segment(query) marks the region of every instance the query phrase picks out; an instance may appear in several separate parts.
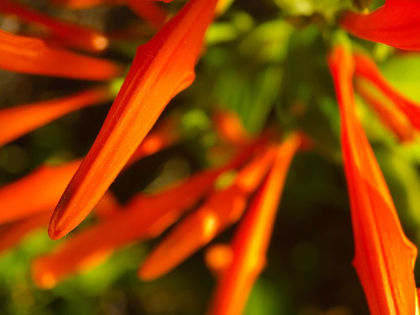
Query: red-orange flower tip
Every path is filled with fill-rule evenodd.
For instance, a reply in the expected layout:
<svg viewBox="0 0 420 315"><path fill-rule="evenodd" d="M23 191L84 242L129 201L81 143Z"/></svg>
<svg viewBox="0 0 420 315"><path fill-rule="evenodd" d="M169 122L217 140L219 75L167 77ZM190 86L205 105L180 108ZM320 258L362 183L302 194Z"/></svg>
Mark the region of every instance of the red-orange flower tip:
<svg viewBox="0 0 420 315"><path fill-rule="evenodd" d="M76 227L88 214L118 174L133 153L136 147L140 144L172 97L191 84L194 77L194 68L198 55L201 50L204 34L213 17L216 0L191 0L177 15L172 18L152 40L139 48L135 59L123 85L94 144L67 188L52 217L49 229L49 235L54 239L60 238Z"/></svg>

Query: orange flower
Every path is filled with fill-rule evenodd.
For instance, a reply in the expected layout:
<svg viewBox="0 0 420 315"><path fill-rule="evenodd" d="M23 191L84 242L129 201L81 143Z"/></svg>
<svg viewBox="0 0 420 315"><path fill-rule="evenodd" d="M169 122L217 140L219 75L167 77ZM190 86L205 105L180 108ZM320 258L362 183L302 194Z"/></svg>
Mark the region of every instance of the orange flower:
<svg viewBox="0 0 420 315"><path fill-rule="evenodd" d="M112 182L137 147L142 141L153 125L169 101L178 93L190 85L194 79L193 69L198 55L201 49L204 33L212 18L216 0L192 0L173 18L162 29L151 41L140 47L122 87L94 144L67 188L52 217L49 230L49 234L52 239L59 239L77 226L88 214Z"/></svg>
<svg viewBox="0 0 420 315"><path fill-rule="evenodd" d="M47 212L51 214L60 197L76 171L80 165L81 160L75 160L59 166L42 166L31 173L15 182L0 188L0 224L19 220L41 212ZM173 144L178 138L177 133L172 131L171 126L175 127L174 121L168 120L158 125L156 129L152 131L141 145L137 148L132 157L126 165L126 167L144 157L152 154L164 148ZM27 197L21 198L22 194ZM105 212L110 211L107 208Z"/></svg>
<svg viewBox="0 0 420 315"><path fill-rule="evenodd" d="M409 141L413 141L415 137L415 131L408 119L390 100L384 97L373 90L371 85L363 79L357 79L355 82L355 87L358 94L362 97L378 116L379 118L386 127L396 135L401 142Z"/></svg>
<svg viewBox="0 0 420 315"><path fill-rule="evenodd" d="M43 40L11 34L0 30L0 68L6 70L32 74L44 75L76 79L93 80L107 80L116 77L122 73L122 69L115 64L109 61L83 55L60 49L48 48Z"/></svg>
<svg viewBox="0 0 420 315"><path fill-rule="evenodd" d="M22 20L29 23L41 26L47 29L51 35L52 40L61 44L91 52L96 52L104 50L108 45L108 39L103 35L96 31L91 30L87 28L54 19L48 16L34 10L10 1L8 0L0 0L0 12L17 16Z"/></svg>
<svg viewBox="0 0 420 315"><path fill-rule="evenodd" d="M265 152L257 156L237 174L233 183L226 188L214 191L206 202L197 210L185 218L159 245L149 256L142 266L138 276L145 280L150 280L161 276L183 261L197 250L212 240L215 236L240 219L245 208L247 200L250 194L253 193L260 184L270 167L274 157L274 149L269 149Z"/></svg>
<svg viewBox="0 0 420 315"><path fill-rule="evenodd" d="M353 262L363 286L368 302L371 313L376 315L391 314L419 314L413 271L417 249L405 236L402 229L390 194L373 152L364 133L361 125L356 115L352 85L353 67L352 56L344 46L336 46L329 56L328 61L334 82L342 120L342 147L345 169L350 197L355 246L355 257Z"/></svg>
<svg viewBox="0 0 420 315"><path fill-rule="evenodd" d="M386 0L385 5L374 11L368 14L359 14L352 12L346 12L340 22L342 27L355 36L368 40L379 42L402 49L413 50L420 51L420 39L418 35L418 31L420 27L420 20L418 17L420 10L420 2L416 0Z"/></svg>
<svg viewBox="0 0 420 315"><path fill-rule="evenodd" d="M83 91L66 97L29 104L11 107L6 109L0 110L0 124L2 127L2 131L0 135L0 146L17 138L33 130L54 120L71 112L85 107L94 105L111 99L112 95L108 88L100 87Z"/></svg>
<svg viewBox="0 0 420 315"><path fill-rule="evenodd" d="M240 224L233 240L231 248L232 254L231 262L220 273L213 303L209 314L216 315L230 315L241 314L245 306L249 294L256 279L266 264L265 254L268 247L273 227L275 221L275 217L289 166L295 154L301 143L301 138L297 134L293 134L286 139L283 143L276 148L274 164L269 173L262 186L255 197Z"/></svg>
<svg viewBox="0 0 420 315"><path fill-rule="evenodd" d="M256 149L260 148L260 143L255 143L241 150L233 160L225 166L211 169L201 172L173 186L152 194L139 194L130 201L123 211L114 211L104 220L69 238L51 254L41 258L36 261L33 268L34 278L37 284L42 287L51 287L70 274L90 269L104 260L115 250L134 241L156 237L177 220L186 211L198 201L203 196L209 192L213 186L215 181L222 173L243 164ZM105 206L112 205L112 201L106 203ZM99 208L100 213L104 212Z"/></svg>
<svg viewBox="0 0 420 315"><path fill-rule="evenodd" d="M395 104L400 111L404 113L406 117L417 130L420 130L420 105L412 101L407 98L393 87L390 84L381 73L376 64L366 55L359 52L353 54L355 63L355 74L356 76L367 80L377 88Z"/></svg>

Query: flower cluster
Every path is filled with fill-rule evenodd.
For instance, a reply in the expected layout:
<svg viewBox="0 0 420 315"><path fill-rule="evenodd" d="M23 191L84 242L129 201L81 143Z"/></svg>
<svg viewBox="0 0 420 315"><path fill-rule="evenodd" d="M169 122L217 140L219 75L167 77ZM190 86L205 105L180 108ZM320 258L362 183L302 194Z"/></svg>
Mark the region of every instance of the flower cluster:
<svg viewBox="0 0 420 315"><path fill-rule="evenodd" d="M45 164L0 188L0 251L12 248L32 231L48 227L49 238L58 240L68 235L57 247L35 259L31 267L34 282L41 288L50 289L73 274L83 273L102 263L116 251L130 244L158 237L174 225L143 262L138 272L140 280L153 280L169 272L233 225L238 224L231 241L210 245L206 250L206 263L216 279L216 287L208 309L208 314L242 314L254 283L267 264L266 257L278 208L289 169L295 155L318 146L317 136L299 126L299 119L307 109L306 98L294 95L291 119L264 109L256 101L251 112L265 111L259 132L248 132L239 116L241 110L211 108L210 124L224 152L215 152L220 159L186 177L149 192L139 192L123 205L109 188L119 174L126 171L136 162L185 140L182 123L187 114L174 111L160 118L170 101L194 82L197 60L206 53L205 35L210 25L228 9L233 1L213 0L189 0L171 17L163 3L142 0L53 0L50 4L76 11L99 5L126 6L146 22L146 29L154 35L138 47L127 74L123 64L98 56L105 53L118 36L133 39L132 28L118 34L107 34L56 18L12 0L0 0L0 14L29 26L26 32L0 30L0 68L9 72L97 82L70 95L0 109L0 146L5 145L36 129L72 112L102 103L113 102L96 139L85 156L53 166ZM353 263L365 294L371 314L420 314L414 272L417 248L405 235L390 193L360 118L359 95L388 132L394 135L393 141L398 146L415 141L420 127L420 106L392 85L382 73L368 49L372 44L358 38L395 47L387 53L402 54L403 50L419 51L420 2L416 0L387 0L383 6L369 13L357 13L353 10L337 11L332 19L322 21L324 50L321 66L332 78L339 113L342 161L349 194L355 251ZM279 29L285 37L306 28L311 19L295 20L286 15L282 16ZM95 220L74 231L93 211ZM275 72L283 71L288 65L282 60ZM115 86L122 76L124 82L115 94ZM221 41L230 38L225 27ZM267 34L256 32L258 40ZM265 103L276 103L274 96ZM272 1L281 7L283 1Z"/></svg>

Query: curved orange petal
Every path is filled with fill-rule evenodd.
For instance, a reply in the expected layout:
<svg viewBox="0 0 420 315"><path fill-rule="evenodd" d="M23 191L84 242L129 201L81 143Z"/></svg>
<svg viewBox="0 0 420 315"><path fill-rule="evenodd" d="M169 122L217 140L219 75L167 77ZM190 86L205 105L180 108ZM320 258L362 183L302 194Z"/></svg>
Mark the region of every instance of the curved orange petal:
<svg viewBox="0 0 420 315"><path fill-rule="evenodd" d="M386 79L381 73L379 69L376 65L367 55L358 52L353 54L354 59L355 63L355 75L366 79L372 83L390 99L394 102L397 107L403 112L417 130L420 130L420 105L412 101L407 98L393 87L389 83Z"/></svg>
<svg viewBox="0 0 420 315"><path fill-rule="evenodd" d="M387 1L384 6L368 14L360 14L352 12L346 12L343 16L340 22L342 27L355 36L368 40L382 43L402 49L420 51L420 38L418 35L418 30L420 26L419 11L420 13L420 2L416 0L399 0L397 1Z"/></svg>
<svg viewBox="0 0 420 315"><path fill-rule="evenodd" d="M29 37L19 36L0 30L0 68L6 70L32 74L87 80L106 80L114 78L122 73L122 68L111 62L106 60L87 56L60 49L48 48L42 40Z"/></svg>
<svg viewBox="0 0 420 315"><path fill-rule="evenodd" d="M108 40L104 35L90 29L62 21L57 20L34 10L8 0L0 0L0 12L3 13L15 15L19 17L23 21L44 27L51 33L52 39L64 45L92 52L96 52L104 50L108 45Z"/></svg>
<svg viewBox="0 0 420 315"><path fill-rule="evenodd" d="M76 227L87 215L118 174L124 165L147 134L169 101L178 93L190 85L194 78L193 70L198 54L201 50L204 33L212 18L216 0L191 0L175 17L171 19L151 41L140 47L127 77L94 144L67 188L54 213L50 225L49 234L52 239L59 239Z"/></svg>
<svg viewBox="0 0 420 315"><path fill-rule="evenodd" d="M139 272L139 276L144 280L150 280L161 276L169 271L179 264L197 250L209 242L219 233L238 220L241 216L246 206L246 201L249 196L260 184L271 165L274 155L274 149L270 148L265 153L256 157L240 171L232 185L224 189L214 191L207 201L197 210L188 216L172 230L170 234L156 247L143 264Z"/></svg>
<svg viewBox="0 0 420 315"><path fill-rule="evenodd" d="M62 6L72 9L85 9L101 5L109 5L122 4L127 0L50 0L50 1L53 5Z"/></svg>
<svg viewBox="0 0 420 315"><path fill-rule="evenodd" d="M68 96L51 100L43 101L31 104L16 106L0 110L0 124L1 128L0 139L0 146L1 146L31 131L56 119L76 110L112 99L112 95L108 88L93 88Z"/></svg>
<svg viewBox="0 0 420 315"><path fill-rule="evenodd" d="M382 97L376 93L372 89L364 79L357 79L355 82L355 86L356 90L360 95L374 111L385 126L395 134L401 142L409 141L413 141L415 137L415 131L413 127L406 116L389 100Z"/></svg>
<svg viewBox="0 0 420 315"><path fill-rule="evenodd" d="M301 137L296 134L291 134L283 143L277 147L276 154L273 166L250 206L239 226L235 234L232 244L233 258L229 265L221 274L218 281L213 302L209 314L216 315L236 315L241 314L244 308L249 294L255 281L265 264L265 254L267 250L272 232L279 203L290 164L301 143Z"/></svg>
<svg viewBox="0 0 420 315"><path fill-rule="evenodd" d="M352 87L353 65L353 60L349 52L343 46L337 46L330 54L328 60L335 87L342 120L342 147L346 177L350 196L355 245L355 257L353 262L360 279L366 295L371 313L375 315L394 314L419 314L413 270L417 249L405 236L399 221L396 210L381 171L355 112L354 96Z"/></svg>

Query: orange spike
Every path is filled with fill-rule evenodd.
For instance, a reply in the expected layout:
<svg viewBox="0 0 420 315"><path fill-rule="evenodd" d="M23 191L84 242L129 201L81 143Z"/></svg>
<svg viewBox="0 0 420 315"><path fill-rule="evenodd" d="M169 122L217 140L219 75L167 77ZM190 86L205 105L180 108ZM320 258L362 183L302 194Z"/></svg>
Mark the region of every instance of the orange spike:
<svg viewBox="0 0 420 315"><path fill-rule="evenodd" d="M212 19L216 0L191 0L177 15L172 18L152 40L140 47L131 68L123 85L93 146L67 188L52 217L49 230L49 234L52 239L59 239L76 227L88 214L118 174L124 165L147 134L169 101L178 93L190 85L194 79L194 67L198 54L201 50L204 33Z"/></svg>
<svg viewBox="0 0 420 315"><path fill-rule="evenodd" d="M47 226L52 212L43 212L17 222L12 223L8 226L3 228L0 232L0 253L8 249L17 245L25 236L34 231L43 227Z"/></svg>
<svg viewBox="0 0 420 315"><path fill-rule="evenodd" d="M205 259L207 267L211 270L214 275L218 277L228 268L231 263L233 259L233 252L231 246L226 244L218 244L210 246L206 251L205 254Z"/></svg>
<svg viewBox="0 0 420 315"><path fill-rule="evenodd" d="M285 142L277 147L274 164L262 186L255 197L239 226L232 243L233 258L230 264L221 274L219 278L210 312L209 314L216 315L236 315L241 314L244 308L249 294L255 281L265 265L265 254L267 250L271 236L279 203L290 164L301 143L301 138L296 133L286 138Z"/></svg>
<svg viewBox="0 0 420 315"><path fill-rule="evenodd" d="M356 79L355 84L356 90L375 112L384 125L398 137L401 142L409 141L413 141L415 137L415 131L413 127L406 116L387 99L373 91L366 80L362 79Z"/></svg>
<svg viewBox="0 0 420 315"><path fill-rule="evenodd" d="M216 129L221 137L226 141L233 144L240 146L251 142L252 138L248 131L244 127L240 119L237 114L231 111L223 110L217 110L213 115L213 119Z"/></svg>
<svg viewBox="0 0 420 315"><path fill-rule="evenodd" d="M32 74L87 80L106 80L114 78L122 73L122 68L111 62L101 59L87 56L60 49L48 48L42 40L12 34L0 30L0 68L6 70Z"/></svg>
<svg viewBox="0 0 420 315"><path fill-rule="evenodd" d="M168 17L168 13L159 6L151 1L127 0L126 0L127 4L131 9L134 12L140 17L146 21L152 26L157 29L162 28L166 21Z"/></svg>
<svg viewBox="0 0 420 315"><path fill-rule="evenodd" d="M420 105L408 99L394 88L389 83L386 79L381 73L379 69L376 65L368 56L359 52L353 54L355 63L355 75L366 79L376 86L379 90L395 103L395 104L406 116L417 130L420 130Z"/></svg>
<svg viewBox="0 0 420 315"><path fill-rule="evenodd" d="M61 44L68 46L85 50L91 52L96 52L104 50L108 45L108 39L103 35L96 31L83 27L54 19L46 15L24 6L7 0L0 0L0 12L7 14L15 15L26 22L44 27L51 33L53 40Z"/></svg>
<svg viewBox="0 0 420 315"><path fill-rule="evenodd" d="M390 194L373 152L356 115L352 85L353 63L350 53L343 46L337 46L330 54L328 60L336 91L342 122L341 132L344 163L351 203L351 210L355 243L355 257L353 262L360 279L366 295L370 310L372 315L397 314L418 314L417 296L413 272L417 249L405 236L401 226Z"/></svg>
<svg viewBox="0 0 420 315"><path fill-rule="evenodd" d="M112 95L108 88L94 88L61 98L7 108L0 111L0 124L1 128L0 139L0 146L1 146L33 130L73 111L112 99Z"/></svg>
<svg viewBox="0 0 420 315"><path fill-rule="evenodd" d="M258 156L242 169L236 177L234 183L230 186L224 189L214 191L208 200L199 209L188 216L180 223L171 232L152 252L143 264L139 272L139 276L144 280L151 280L161 276L169 271L179 264L196 251L209 242L217 235L240 218L246 206L247 199L251 193L255 191L263 179L270 167L275 153L273 148L267 150L264 154Z"/></svg>
<svg viewBox="0 0 420 315"><path fill-rule="evenodd" d="M225 168L222 168L199 173L191 178L165 190L151 195L139 195L133 199L123 211L71 237L51 254L38 259L33 266L34 279L38 285L45 288L53 287L56 283L72 273L80 272L94 267L105 259L118 248L134 241L158 236L200 198L210 190L215 180Z"/></svg>

